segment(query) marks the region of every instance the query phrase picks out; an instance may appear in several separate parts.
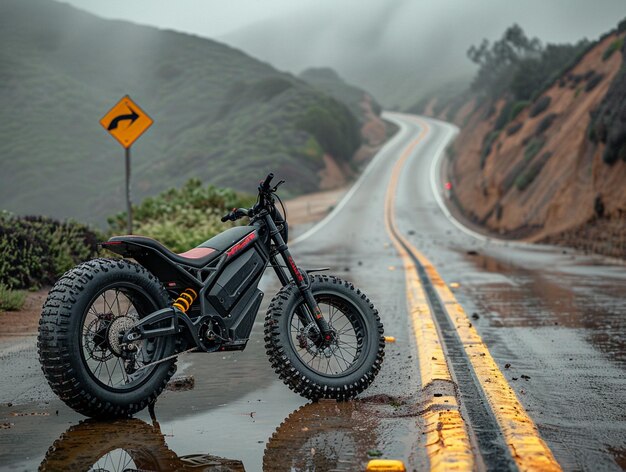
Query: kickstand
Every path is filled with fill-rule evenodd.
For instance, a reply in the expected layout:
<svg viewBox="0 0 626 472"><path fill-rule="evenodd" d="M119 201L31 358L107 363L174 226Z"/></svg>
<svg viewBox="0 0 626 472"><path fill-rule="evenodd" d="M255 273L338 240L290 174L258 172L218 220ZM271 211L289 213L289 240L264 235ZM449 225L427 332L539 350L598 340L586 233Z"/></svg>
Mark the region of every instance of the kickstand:
<svg viewBox="0 0 626 472"><path fill-rule="evenodd" d="M158 423L155 412L155 408L156 400L153 401L148 404L148 409L150 417L153 423L153 426L158 427Z"/></svg>

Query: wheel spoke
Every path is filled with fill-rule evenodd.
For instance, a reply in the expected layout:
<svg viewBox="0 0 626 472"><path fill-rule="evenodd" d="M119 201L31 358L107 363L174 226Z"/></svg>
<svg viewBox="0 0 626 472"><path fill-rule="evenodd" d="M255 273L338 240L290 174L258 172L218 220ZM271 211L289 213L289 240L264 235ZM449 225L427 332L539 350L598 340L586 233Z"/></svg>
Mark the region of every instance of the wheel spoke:
<svg viewBox="0 0 626 472"><path fill-rule="evenodd" d="M115 298L114 302L117 306L117 311L118 317L121 313L121 311L119 299L119 295L120 293L118 289L116 289L115 292Z"/></svg>
<svg viewBox="0 0 626 472"><path fill-rule="evenodd" d="M119 390L125 390L131 388L153 373L154 369L144 369L130 376L126 371L126 361L120 355L115 353L111 345L117 334L127 328L131 320L139 319L141 315L135 302L141 301L141 308L145 306L147 312L143 312L144 317L152 310L148 307L159 308L150 301L145 298L145 294L132 286L120 285L105 290L96 297L90 306L86 309L81 329L82 337L82 345L84 364L94 378L104 385ZM158 353L163 341L159 340L153 343L145 340L138 343L133 359L127 362L134 362L135 367L144 365L158 358Z"/></svg>
<svg viewBox="0 0 626 472"><path fill-rule="evenodd" d="M360 315L356 312L342 299L337 299L332 296L328 295L317 300L320 308L327 318L329 325L335 334L335 339L328 345L318 346L318 332L316 326L304 327L295 309L289 322L290 336L295 352L302 362L312 370L324 375L335 376L343 375L357 364L361 355L360 347L364 333L364 323Z"/></svg>
<svg viewBox="0 0 626 472"><path fill-rule="evenodd" d="M345 366L345 369L343 370L347 370L350 366L351 364L347 361L345 359L341 354L339 351L336 351L332 354L337 362L338 366L339 364L339 359L340 359L344 362Z"/></svg>

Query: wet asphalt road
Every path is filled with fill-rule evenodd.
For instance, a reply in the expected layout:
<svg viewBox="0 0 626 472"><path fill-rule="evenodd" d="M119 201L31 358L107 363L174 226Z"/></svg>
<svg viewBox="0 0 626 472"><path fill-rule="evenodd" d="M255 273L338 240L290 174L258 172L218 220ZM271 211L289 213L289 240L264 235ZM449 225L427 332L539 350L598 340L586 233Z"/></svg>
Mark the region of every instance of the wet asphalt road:
<svg viewBox="0 0 626 472"><path fill-rule="evenodd" d="M501 244L479 241L460 231L445 218L434 200L429 179L429 159L412 159L408 165L398 193L398 215L410 214L411 218L399 218L399 228L406 234L414 230L408 237L417 248L427 255L448 284L455 282L460 284L455 294L467 313L477 313L476 327L499 366L561 466L565 470L620 470L626 467L626 301L626 267L623 263L585 255L557 247L517 244ZM416 154L432 155L447 127L427 119L433 136L416 149Z"/></svg>
<svg viewBox="0 0 626 472"><path fill-rule="evenodd" d="M33 336L0 345L0 421L11 427L0 430L0 467L4 470L36 470L42 463L49 470L91 466L103 455L98 465L112 471L132 460L137 468L181 469L190 463L186 455L201 454L228 458L232 470L296 470L363 469L373 449L381 452L383 457L403 459L410 468L421 470L428 467L420 418L412 408L420 382L414 339L408 323L402 266L383 225L384 197L394 162L420 129L411 118L391 114L391 119L404 123L400 131L374 161L348 200L317 231L290 247L297 263L304 267L330 266L332 272L362 288L378 307L387 334L397 337L396 343L387 345L385 363L376 381L359 402L307 404L279 381L267 362L262 343L262 313L278 287L271 273L264 280L265 300L246 352L186 355L179 362L179 375L194 375L196 387L187 391L166 392L156 404L157 428L144 411L134 421L111 424L86 422L56 399L45 383L36 359ZM431 158L451 135L448 127L429 120L430 133L413 151L400 178L396 204L398 229L431 260L447 284L458 283L455 294L467 313L476 313L475 326L563 470L619 470L626 467L626 299L622 295L626 282L626 268L622 264L551 247L492 243L470 237L448 221L433 197L430 179ZM131 453L118 452L123 444L132 444ZM205 456L194 460L220 460Z"/></svg>

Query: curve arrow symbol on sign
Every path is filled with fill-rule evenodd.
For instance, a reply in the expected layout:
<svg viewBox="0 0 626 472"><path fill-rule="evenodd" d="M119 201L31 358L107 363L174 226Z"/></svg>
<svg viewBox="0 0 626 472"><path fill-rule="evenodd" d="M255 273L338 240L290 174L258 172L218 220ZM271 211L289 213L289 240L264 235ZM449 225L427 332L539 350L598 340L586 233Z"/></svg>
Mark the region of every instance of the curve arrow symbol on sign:
<svg viewBox="0 0 626 472"><path fill-rule="evenodd" d="M140 116L128 105L129 110L133 113L129 114L119 115L112 120L107 128L108 131L116 130L120 121L130 120L131 122L129 126L133 124Z"/></svg>

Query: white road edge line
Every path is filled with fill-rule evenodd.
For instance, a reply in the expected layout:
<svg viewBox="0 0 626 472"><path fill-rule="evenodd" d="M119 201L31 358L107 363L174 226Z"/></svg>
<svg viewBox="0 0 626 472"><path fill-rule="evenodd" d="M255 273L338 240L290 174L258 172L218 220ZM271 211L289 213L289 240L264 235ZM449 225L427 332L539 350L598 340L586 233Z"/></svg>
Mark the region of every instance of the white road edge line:
<svg viewBox="0 0 626 472"><path fill-rule="evenodd" d="M434 123L447 129L447 133L444 138L442 143L433 156L430 167L430 178L431 190L440 209L449 221L458 229L471 237L483 242L512 247L527 247L527 243L508 240L485 236L470 229L464 225L452 215L444 201L439 190L441 182L437 179L445 149L459 131L458 127L442 121L420 116L418 117L428 123Z"/></svg>
<svg viewBox="0 0 626 472"><path fill-rule="evenodd" d="M408 131L408 127L405 123L394 120L391 120L400 128L396 135L381 148L376 155L370 162L357 181L328 215L304 233L291 242L289 242L289 246L293 246L309 238L316 233L332 220L343 208L350 200L354 194L362 184L366 177L385 154L389 148L397 144L397 141L400 141Z"/></svg>
<svg viewBox="0 0 626 472"><path fill-rule="evenodd" d="M402 121L393 116L397 115L412 119L418 118L427 122L435 123L447 129L447 134L432 158L430 169L430 178L431 190L440 209L449 221L458 229L469 236L481 241L506 246L528 247L526 243L489 237L487 237L468 228L464 225L451 214L442 198L441 194L438 190L439 184L437 177L444 151L451 140L459 131L457 127L448 123L423 116L384 112L383 117L398 125L400 129L393 138L380 149L374 158L368 165L357 181L329 214L304 233L289 243L290 247L298 244L311 237L331 221L343 208L350 200L354 194L360 187L367 176L382 158L389 148L395 145L408 132L408 126Z"/></svg>

